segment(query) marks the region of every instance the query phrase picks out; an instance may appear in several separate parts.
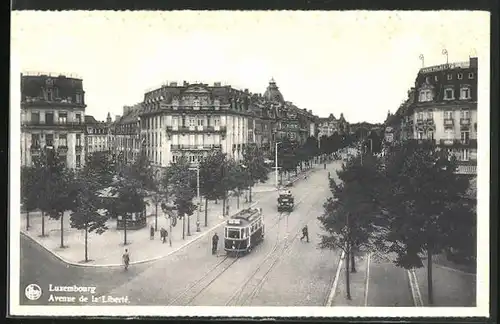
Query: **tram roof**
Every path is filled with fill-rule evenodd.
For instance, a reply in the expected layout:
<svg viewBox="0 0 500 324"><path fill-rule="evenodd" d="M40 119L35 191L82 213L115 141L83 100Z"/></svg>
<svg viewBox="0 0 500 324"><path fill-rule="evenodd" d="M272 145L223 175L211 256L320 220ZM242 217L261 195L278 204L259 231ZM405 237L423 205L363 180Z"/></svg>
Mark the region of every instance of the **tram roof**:
<svg viewBox="0 0 500 324"><path fill-rule="evenodd" d="M227 224L229 225L244 226L251 222L257 218L261 216L260 210L257 208L249 208L243 210L237 214L228 219Z"/></svg>

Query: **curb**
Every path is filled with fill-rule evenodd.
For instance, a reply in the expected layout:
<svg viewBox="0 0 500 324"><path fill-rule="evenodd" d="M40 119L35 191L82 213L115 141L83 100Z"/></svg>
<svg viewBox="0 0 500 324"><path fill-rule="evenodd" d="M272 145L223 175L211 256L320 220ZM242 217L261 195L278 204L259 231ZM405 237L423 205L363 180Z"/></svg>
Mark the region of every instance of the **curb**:
<svg viewBox="0 0 500 324"><path fill-rule="evenodd" d="M76 262L69 261L50 249L28 234L24 230L20 230L20 233L31 240L33 242L40 246L48 252L64 263L77 267L86 268L110 268L123 267L123 264L84 264ZM177 252L202 238L224 223L226 222L225 218L224 221L218 223L207 230L203 232L198 236L190 241L189 241L167 253L166 255L159 256L148 259L138 261L130 262L129 266L130 265L135 265L142 264L155 261L169 256ZM230 216L234 216L245 208L241 208ZM252 204L248 207L254 206L259 202L257 201Z"/></svg>

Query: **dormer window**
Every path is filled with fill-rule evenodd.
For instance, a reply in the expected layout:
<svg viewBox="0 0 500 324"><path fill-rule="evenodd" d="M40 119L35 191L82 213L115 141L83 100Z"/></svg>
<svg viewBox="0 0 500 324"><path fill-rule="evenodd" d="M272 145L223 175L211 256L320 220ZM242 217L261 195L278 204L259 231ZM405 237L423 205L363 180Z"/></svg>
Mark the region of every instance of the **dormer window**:
<svg viewBox="0 0 500 324"><path fill-rule="evenodd" d="M420 91L419 100L421 102L425 102L432 101L432 91L428 89L426 90L422 90Z"/></svg>
<svg viewBox="0 0 500 324"><path fill-rule="evenodd" d="M448 74L447 76L447 80L452 80L452 74Z"/></svg>
<svg viewBox="0 0 500 324"><path fill-rule="evenodd" d="M458 73L457 76L457 77L459 80L463 79L463 74L462 73Z"/></svg>
<svg viewBox="0 0 500 324"><path fill-rule="evenodd" d="M468 78L470 79L474 79L474 74L475 73L471 72L468 74Z"/></svg>
<svg viewBox="0 0 500 324"><path fill-rule="evenodd" d="M466 100L471 98L470 88L463 86L465 87L461 87L460 92L460 99L462 100Z"/></svg>
<svg viewBox="0 0 500 324"><path fill-rule="evenodd" d="M454 92L453 88L449 87L450 88L445 88L444 93L444 100L451 100L455 99L454 96Z"/></svg>

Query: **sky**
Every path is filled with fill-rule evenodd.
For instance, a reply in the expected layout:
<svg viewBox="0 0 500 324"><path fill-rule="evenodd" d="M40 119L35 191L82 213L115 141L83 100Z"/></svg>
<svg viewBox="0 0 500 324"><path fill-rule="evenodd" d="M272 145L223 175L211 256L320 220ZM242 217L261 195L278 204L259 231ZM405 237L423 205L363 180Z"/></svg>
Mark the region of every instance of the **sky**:
<svg viewBox="0 0 500 324"><path fill-rule="evenodd" d="M123 106L142 102L145 92L159 87L166 82L202 82L210 84L218 82L255 93L264 93L270 79L274 78L285 100L324 118L332 113L338 118L342 112L348 122L383 122L389 111L394 112L405 99L422 64L419 56L423 53L425 67L446 63L442 50L447 49L450 62L467 61L470 55L479 57L479 62L489 58L490 16L488 12L383 12L353 11L349 12L293 11L256 12L200 11L146 12L81 11L77 12L12 12L11 47L13 60L12 73L27 72L50 72L56 74L76 75L82 77L87 107L85 113L103 121L109 111L113 116L122 114Z"/></svg>

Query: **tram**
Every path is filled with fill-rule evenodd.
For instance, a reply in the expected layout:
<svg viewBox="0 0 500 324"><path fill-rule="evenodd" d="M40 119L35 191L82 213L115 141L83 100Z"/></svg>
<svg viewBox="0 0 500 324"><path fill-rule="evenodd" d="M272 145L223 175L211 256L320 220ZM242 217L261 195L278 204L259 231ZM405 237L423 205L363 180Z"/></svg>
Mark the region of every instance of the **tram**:
<svg viewBox="0 0 500 324"><path fill-rule="evenodd" d="M249 253L252 249L264 239L264 232L265 234L262 209L256 208L248 208L233 216L227 220L224 231L224 249L229 254Z"/></svg>

